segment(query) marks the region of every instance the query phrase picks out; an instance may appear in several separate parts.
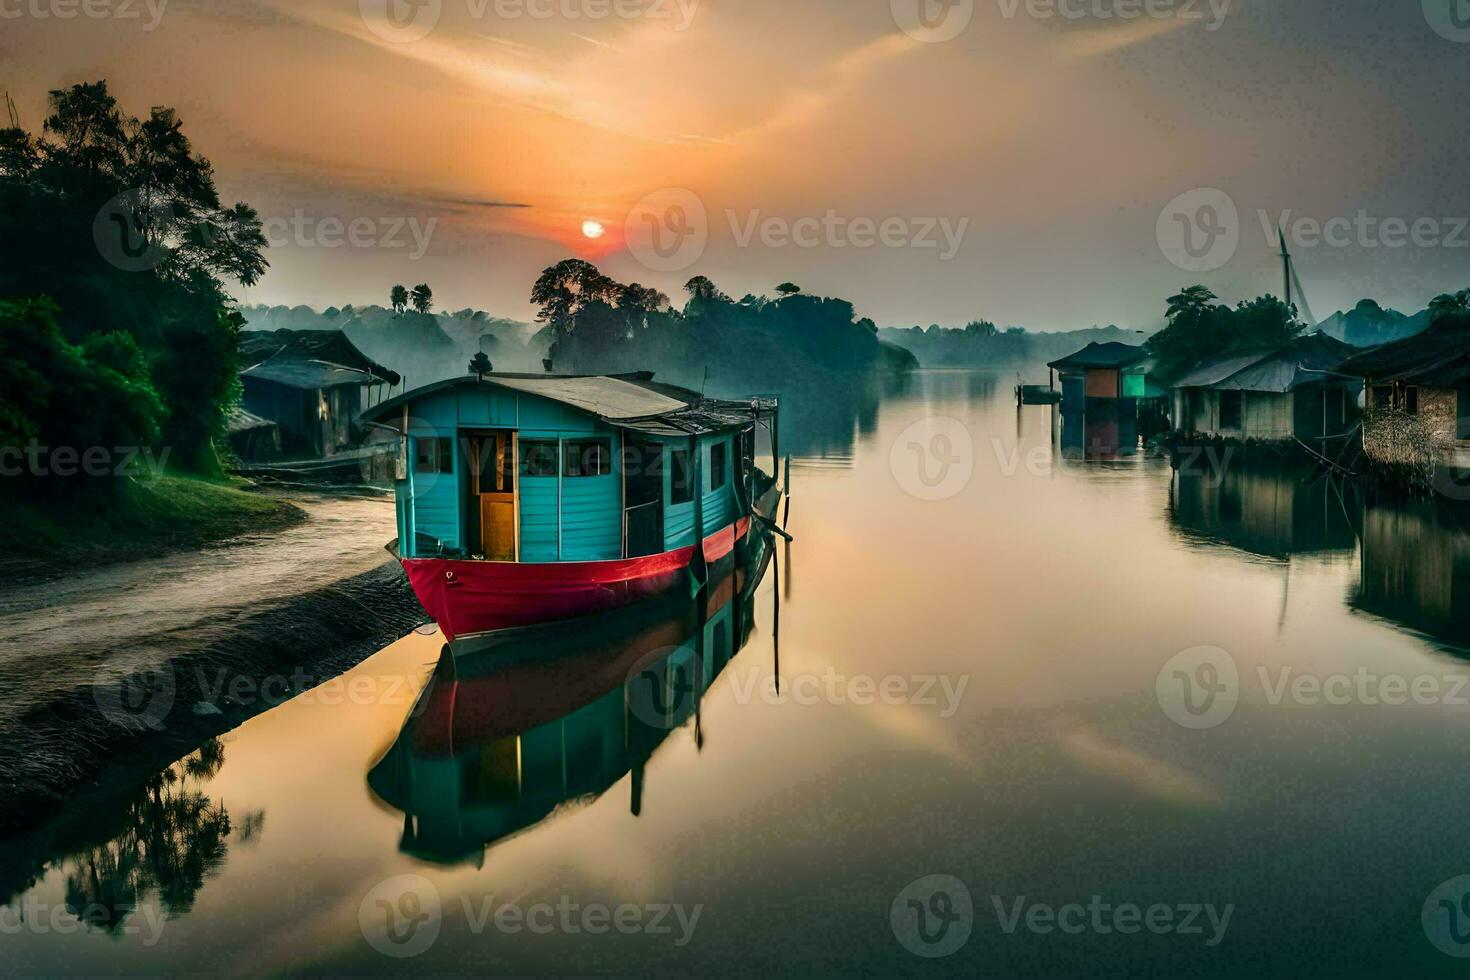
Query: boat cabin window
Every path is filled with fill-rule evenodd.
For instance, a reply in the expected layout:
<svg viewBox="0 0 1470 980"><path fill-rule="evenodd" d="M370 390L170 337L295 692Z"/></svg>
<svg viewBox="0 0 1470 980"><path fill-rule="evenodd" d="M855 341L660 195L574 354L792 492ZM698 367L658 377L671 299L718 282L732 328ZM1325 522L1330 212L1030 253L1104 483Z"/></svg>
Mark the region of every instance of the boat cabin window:
<svg viewBox="0 0 1470 980"><path fill-rule="evenodd" d="M711 446L710 453L710 491L721 489L726 483L728 472L728 446L724 443L718 443Z"/></svg>
<svg viewBox="0 0 1470 980"><path fill-rule="evenodd" d="M522 473L523 477L556 477L558 473L558 444L553 441L536 441L528 440L521 443Z"/></svg>
<svg viewBox="0 0 1470 980"><path fill-rule="evenodd" d="M1219 425L1221 429L1240 429L1242 424L1243 404L1243 392L1239 390L1226 390L1220 392L1220 418Z"/></svg>
<svg viewBox="0 0 1470 980"><path fill-rule="evenodd" d="M420 473L440 473L447 474L453 472L453 439L445 437L418 437L416 441L417 448L415 470Z"/></svg>
<svg viewBox="0 0 1470 980"><path fill-rule="evenodd" d="M570 478L604 476L612 473L612 458L609 444L606 439L568 441L565 445L565 455L564 476Z"/></svg>
<svg viewBox="0 0 1470 980"><path fill-rule="evenodd" d="M670 500L671 504L690 503L694 498L690 451L685 449L676 449L670 451L670 477L671 483Z"/></svg>

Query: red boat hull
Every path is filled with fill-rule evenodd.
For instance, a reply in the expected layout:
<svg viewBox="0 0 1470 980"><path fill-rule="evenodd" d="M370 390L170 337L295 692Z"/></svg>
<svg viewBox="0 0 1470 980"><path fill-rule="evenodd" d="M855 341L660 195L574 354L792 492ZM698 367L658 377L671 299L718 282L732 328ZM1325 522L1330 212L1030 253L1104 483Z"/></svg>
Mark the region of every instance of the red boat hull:
<svg viewBox="0 0 1470 980"><path fill-rule="evenodd" d="M619 608L664 592L686 580L687 570L696 550L691 546L651 556L607 561L524 564L435 558L405 559L401 562L418 599L448 640L510 628L581 617ZM749 531L748 516L704 538L705 559L711 563L728 556Z"/></svg>

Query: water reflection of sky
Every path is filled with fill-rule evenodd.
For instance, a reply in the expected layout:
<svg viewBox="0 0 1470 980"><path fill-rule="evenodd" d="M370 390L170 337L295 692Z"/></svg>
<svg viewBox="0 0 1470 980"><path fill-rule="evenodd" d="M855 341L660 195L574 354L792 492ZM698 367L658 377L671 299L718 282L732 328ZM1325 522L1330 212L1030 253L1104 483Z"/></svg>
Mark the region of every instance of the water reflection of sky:
<svg viewBox="0 0 1470 980"><path fill-rule="evenodd" d="M1187 972L1441 970L1452 963L1426 942L1419 911L1433 887L1470 868L1470 849L1454 831L1470 781L1459 758L1470 706L1270 702L1281 676L1352 674L1452 677L1466 666L1439 651L1466 639L1466 536L1434 508L1369 506L1288 474L1229 468L1220 480L1175 473L1163 459L1051 463L1049 408L1015 409L1007 380L951 372L920 376L900 390L850 392L788 419L783 438L797 456L791 526L798 539L783 574L779 663L785 689L835 676L839 697L768 698L776 591L768 580L749 603L750 639L716 676L693 718L627 757L633 727L615 699L582 703L563 759L601 766L607 785L556 802L543 817L476 847L478 808L505 799L506 751L458 752L433 818L454 830L463 861L409 847L417 812L368 776L414 736L404 721L439 660L436 639L412 634L352 671L385 694L362 703L324 703L308 695L247 723L220 742L221 757L169 786L209 801L193 812L210 830L184 842L214 848L189 901L149 947L143 934L27 929L1 937L10 970L433 971L459 972L726 971L1070 973L1148 969ZM992 906L1026 900L1234 904L1231 928L1218 947L1183 935L1005 933ZM39 880L11 904L57 905L99 847L137 851L138 826L168 810L144 791L42 829L21 846ZM678 947L664 935L504 932L470 913L492 902L702 906L692 940ZM905 951L889 926L890 903L908 883L931 873L957 876L975 896L974 936L951 958L931 964ZM1155 695L1161 666L1178 652L1205 645L1227 650L1241 673L1241 705L1218 727L1191 731L1168 720ZM442 900L441 934L410 961L385 959L364 940L358 913L375 885L405 873L424 877ZM920 501L894 466L893 443L926 415L954 419L970 439L972 475L962 493ZM861 678L902 680L906 701L853 698ZM139 894L160 906L157 871Z"/></svg>

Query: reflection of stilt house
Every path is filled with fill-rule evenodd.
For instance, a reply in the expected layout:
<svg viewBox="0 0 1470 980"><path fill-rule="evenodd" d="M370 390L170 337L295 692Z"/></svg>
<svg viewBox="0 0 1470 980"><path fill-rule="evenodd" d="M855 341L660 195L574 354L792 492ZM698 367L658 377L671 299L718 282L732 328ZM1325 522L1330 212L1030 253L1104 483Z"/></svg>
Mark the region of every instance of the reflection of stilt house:
<svg viewBox="0 0 1470 980"><path fill-rule="evenodd" d="M1324 480L1308 481L1306 473L1294 467L1244 467L1240 461L1219 454L1181 455L1172 490L1172 524L1192 540L1225 545L1247 553L1282 560L1296 554L1350 552L1355 544L1354 531L1333 488Z"/></svg>
<svg viewBox="0 0 1470 980"><path fill-rule="evenodd" d="M1470 534L1463 528L1448 526L1440 519L1433 504L1424 503L1410 506L1367 507L1363 517L1361 574L1358 590L1352 600L1353 607L1459 648L1470 648Z"/></svg>
<svg viewBox="0 0 1470 980"><path fill-rule="evenodd" d="M329 457L356 444L359 434L353 426L362 409L382 399L383 387L399 383L399 375L364 356L340 331L284 331L247 333L241 347L247 367L241 374L244 410L279 425L284 454L299 457Z"/></svg>
<svg viewBox="0 0 1470 980"><path fill-rule="evenodd" d="M1141 422L1146 436L1165 391L1149 378L1149 354L1141 347L1111 342L1094 343L1064 358L1049 363L1048 367L1055 372L1061 388L1062 440L1064 450L1104 456L1134 452L1137 447Z"/></svg>

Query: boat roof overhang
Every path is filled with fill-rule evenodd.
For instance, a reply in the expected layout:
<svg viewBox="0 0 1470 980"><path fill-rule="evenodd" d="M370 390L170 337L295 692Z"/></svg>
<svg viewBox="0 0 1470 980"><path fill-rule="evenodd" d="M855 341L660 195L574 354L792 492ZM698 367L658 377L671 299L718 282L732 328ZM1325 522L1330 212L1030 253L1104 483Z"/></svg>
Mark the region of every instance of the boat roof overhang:
<svg viewBox="0 0 1470 980"><path fill-rule="evenodd" d="M360 415L366 421L389 422L408 405L440 394L467 389L496 388L540 397L587 414L614 426L651 435L674 437L703 434L742 428L768 413L773 405L767 400L733 401L707 398L689 389L655 382L650 371L616 375L583 375L491 374L480 377L471 375L445 380L402 394L368 410Z"/></svg>

